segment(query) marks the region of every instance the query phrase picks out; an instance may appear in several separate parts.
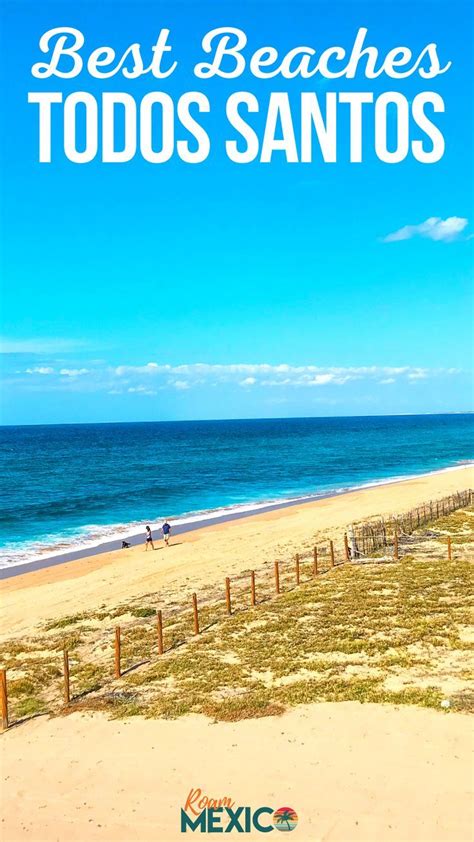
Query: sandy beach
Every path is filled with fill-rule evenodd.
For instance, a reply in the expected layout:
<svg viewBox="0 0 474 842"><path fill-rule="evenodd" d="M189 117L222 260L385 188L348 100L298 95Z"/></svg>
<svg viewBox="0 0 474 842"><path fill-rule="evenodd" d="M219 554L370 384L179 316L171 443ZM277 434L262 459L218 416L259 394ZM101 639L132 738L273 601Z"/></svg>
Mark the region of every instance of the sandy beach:
<svg viewBox="0 0 474 842"><path fill-rule="evenodd" d="M236 806L293 807L299 818L294 838L309 842L469 842L472 826L472 729L467 713L440 709L439 696L435 708L353 701L306 703L287 708L283 714L225 722L195 713L176 719L133 717L116 719L86 709L53 717L41 715L19 723L2 734L2 839L6 842L93 842L98 839L107 842L172 842L181 838L180 813L192 788L213 799L230 798ZM372 516L387 516L473 486L473 467L464 467L258 515L176 536L174 545L145 553L142 547L98 555L2 581L2 639L22 636L28 642L44 634L45 622L104 606L113 607L139 596L157 601L180 598L275 558L284 558L333 538L340 553L343 531L353 522ZM426 684L436 681L455 700L458 687L464 687L468 653L462 650L450 657L443 662L437 654ZM368 660L347 657L346 678L363 683L374 657ZM368 587L367 596L378 592L383 613L389 605L387 588L374 591L373 569L366 568L357 588ZM398 673L395 691L416 679L416 656L411 671ZM140 680L147 687L146 672L137 671L118 686L125 690ZM189 656L197 665L204 652L197 647ZM252 638L252 653L258 644L258 620ZM262 835L254 830L245 836L253 841ZM338 668L336 663L331 673L337 686ZM290 608L295 627L297 602ZM369 617L364 597L361 617ZM301 605L302 618L313 603ZM346 594L355 591L349 577Z"/></svg>
<svg viewBox="0 0 474 842"><path fill-rule="evenodd" d="M365 489L271 512L196 530L176 537L168 549L158 540L156 552L144 552L143 546L101 554L21 575L1 582L2 616L0 639L17 634L31 633L38 624L80 611L94 610L106 604L111 605L151 592L178 593L182 596L263 563L279 558L285 558L332 538L342 549L342 535L351 523L374 516L387 516L408 510L425 502L474 486L474 468L469 465L446 471L423 475L415 479Z"/></svg>
<svg viewBox="0 0 474 842"><path fill-rule="evenodd" d="M216 724L195 715L174 722L142 720L109 721L102 715L74 715L61 719L32 721L3 736L3 801L2 838L7 842L19 840L93 842L97 839L118 842L172 842L181 838L180 811L193 787L212 798L230 797L238 806L292 806L300 818L293 838L308 842L386 842L467 842L471 838L472 806L469 790L471 763L467 716L413 708L341 703L302 706L280 717ZM244 838L261 839L263 834L254 832Z"/></svg>

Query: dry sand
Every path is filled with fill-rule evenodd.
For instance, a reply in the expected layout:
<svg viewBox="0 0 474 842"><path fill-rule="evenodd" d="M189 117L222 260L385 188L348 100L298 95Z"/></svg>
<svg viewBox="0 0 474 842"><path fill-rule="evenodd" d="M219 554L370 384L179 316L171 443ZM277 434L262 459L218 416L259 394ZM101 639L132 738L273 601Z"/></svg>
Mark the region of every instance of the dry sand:
<svg viewBox="0 0 474 842"><path fill-rule="evenodd" d="M133 719L113 722L100 714L74 714L53 719L41 717L14 727L2 735L2 841L92 842L96 840L169 842L183 838L179 827L180 809L193 786L212 798L230 797L237 805L293 807L301 818L292 838L308 842L335 840L342 842L420 842L464 842L471 838L470 759L472 736L469 717L457 713L352 703L326 704L299 707L281 717L215 724L197 715L174 721ZM174 547L147 554L140 548L101 555L6 580L1 585L3 636L34 632L35 626L47 619L114 604L143 594L195 589L276 557L288 557L291 553L331 536L340 541L342 531L351 521L404 510L473 485L473 469L465 467L404 482L366 490L199 530L178 538ZM262 839L256 831L243 838Z"/></svg>
<svg viewBox="0 0 474 842"><path fill-rule="evenodd" d="M192 787L213 798L230 797L235 805L293 807L300 818L292 839L310 842L325 840L344 842L437 842L467 842L471 839L472 819L469 787L471 772L468 718L460 714L347 702L302 706L280 717L215 724L196 716L174 721L128 720L111 722L100 714L71 716L53 720L37 719L3 735L3 842L103 841L169 842L184 838L180 831L180 809ZM255 831L240 838L255 840L266 837Z"/></svg>
<svg viewBox="0 0 474 842"><path fill-rule="evenodd" d="M470 466L463 466L453 470L424 475L416 479L367 489L221 524L205 528L176 537L173 546L146 553L142 547L106 553L21 575L1 582L2 620L0 639L16 634L31 633L38 623L83 611L94 610L104 605L111 606L148 593L178 591L185 594L276 558L287 558L318 541L334 538L340 551L342 547L342 533L349 523L377 515L389 515L407 510L428 501L474 486L474 469Z"/></svg>

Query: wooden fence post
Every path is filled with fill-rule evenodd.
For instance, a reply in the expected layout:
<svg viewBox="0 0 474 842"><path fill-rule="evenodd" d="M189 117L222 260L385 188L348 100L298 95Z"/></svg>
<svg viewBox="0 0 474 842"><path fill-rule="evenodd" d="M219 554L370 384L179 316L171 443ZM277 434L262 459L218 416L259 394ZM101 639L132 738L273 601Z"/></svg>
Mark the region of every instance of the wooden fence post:
<svg viewBox="0 0 474 842"><path fill-rule="evenodd" d="M254 606L256 605L256 595L255 576L255 572L251 570L251 605Z"/></svg>
<svg viewBox="0 0 474 842"><path fill-rule="evenodd" d="M330 551L331 567L334 567L335 565L334 545L332 540L330 540Z"/></svg>
<svg viewBox="0 0 474 842"><path fill-rule="evenodd" d="M274 564L275 584L275 589L277 594L280 594L280 585L279 566L279 562L275 560Z"/></svg>
<svg viewBox="0 0 474 842"><path fill-rule="evenodd" d="M397 528L395 528L394 535L394 552L393 556L395 560L399 560L399 553L398 536L398 532Z"/></svg>
<svg viewBox="0 0 474 842"><path fill-rule="evenodd" d="M192 599L193 601L194 628L194 634L197 635L199 634L199 620L198 613L197 598L196 593L193 593Z"/></svg>
<svg viewBox="0 0 474 842"><path fill-rule="evenodd" d="M300 583L300 557L298 553L295 556L295 566L296 580L296 584L299 585Z"/></svg>
<svg viewBox="0 0 474 842"><path fill-rule="evenodd" d="M451 536L448 536L447 542L448 560L452 560L452 545Z"/></svg>
<svg viewBox="0 0 474 842"><path fill-rule="evenodd" d="M7 681L6 676L6 670L1 668L0 673L0 694L1 710L2 726L2 730L7 730L9 725L8 708Z"/></svg>
<svg viewBox="0 0 474 842"><path fill-rule="evenodd" d="M345 561L350 561L348 540L347 533L344 533L344 543Z"/></svg>
<svg viewBox="0 0 474 842"><path fill-rule="evenodd" d="M227 614L230 616L232 612L231 600L230 579L229 577L226 577L225 581L226 601L226 606Z"/></svg>
<svg viewBox="0 0 474 842"><path fill-rule="evenodd" d="M313 552L313 572L314 576L317 576L318 572L318 551L316 546L315 545Z"/></svg>
<svg viewBox="0 0 474 842"><path fill-rule="evenodd" d="M68 652L65 648L63 651L63 662L64 684L64 700L66 705L69 705L70 701L70 682L69 663L69 659Z"/></svg>
<svg viewBox="0 0 474 842"><path fill-rule="evenodd" d="M161 655L163 654L163 631L162 614L162 610L157 610L157 625L158 647L158 654Z"/></svg>
<svg viewBox="0 0 474 842"><path fill-rule="evenodd" d="M121 633L120 626L115 627L115 678L121 678Z"/></svg>

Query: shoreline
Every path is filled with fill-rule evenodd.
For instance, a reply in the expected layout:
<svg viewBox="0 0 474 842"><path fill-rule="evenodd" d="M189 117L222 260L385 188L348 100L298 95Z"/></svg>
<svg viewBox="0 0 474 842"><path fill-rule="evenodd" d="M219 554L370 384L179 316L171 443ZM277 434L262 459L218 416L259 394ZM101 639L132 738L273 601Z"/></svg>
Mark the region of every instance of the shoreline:
<svg viewBox="0 0 474 842"><path fill-rule="evenodd" d="M176 603L190 598L193 592L204 593L211 587L224 585L225 578L240 579L251 570L262 570L278 559L287 564L298 553L310 553L316 544L324 551L333 539L337 556L343 552L343 536L351 524L375 517L390 517L396 513L406 512L430 500L441 499L459 491L474 487L474 470L472 466L461 466L456 469L351 492L218 523L173 536L169 547L157 546L155 552L145 552L143 545L93 555L8 577L0 581L2 612L0 640L27 634L38 634L46 622L101 609L107 606L126 605L139 598L147 605L159 606L166 610Z"/></svg>
<svg viewBox="0 0 474 842"><path fill-rule="evenodd" d="M391 477L386 479L376 479L340 490L330 490L326 492L304 494L298 497L264 502L246 502L237 507L223 507L205 511L184 513L171 519L173 524L172 536L182 535L209 527L218 526L235 521L254 517L260 514L267 514L296 506L312 504L325 500L329 500L365 490L380 488L468 468L474 465L473 460L466 460L461 463L422 473ZM0 581L37 571L121 550L121 541L126 540L133 548L143 545L143 530L127 532L125 528L123 533L118 537L103 540L80 547L63 550L28 561L13 563L0 568ZM161 529L157 523L149 522L153 532ZM158 543L161 539L157 536L154 541Z"/></svg>

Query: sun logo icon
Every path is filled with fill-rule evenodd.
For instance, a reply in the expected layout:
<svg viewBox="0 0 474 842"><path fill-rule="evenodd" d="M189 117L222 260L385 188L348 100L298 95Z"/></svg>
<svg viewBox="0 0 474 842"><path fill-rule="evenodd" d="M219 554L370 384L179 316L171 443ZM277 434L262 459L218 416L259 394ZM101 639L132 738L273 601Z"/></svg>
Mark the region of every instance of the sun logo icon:
<svg viewBox="0 0 474 842"><path fill-rule="evenodd" d="M294 830L298 822L298 816L294 809L290 807L281 807L276 810L273 815L273 824L276 829L280 831L285 831L285 832Z"/></svg>

